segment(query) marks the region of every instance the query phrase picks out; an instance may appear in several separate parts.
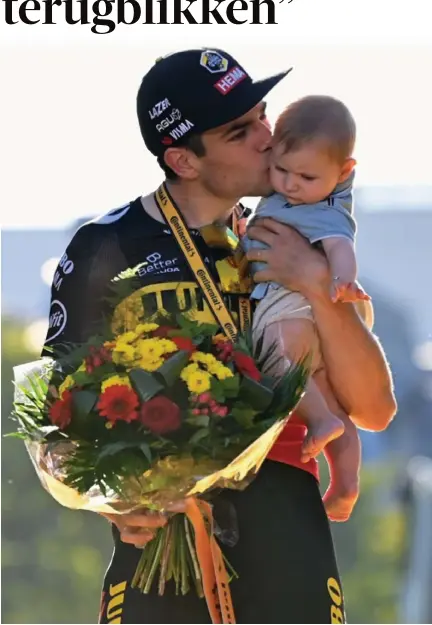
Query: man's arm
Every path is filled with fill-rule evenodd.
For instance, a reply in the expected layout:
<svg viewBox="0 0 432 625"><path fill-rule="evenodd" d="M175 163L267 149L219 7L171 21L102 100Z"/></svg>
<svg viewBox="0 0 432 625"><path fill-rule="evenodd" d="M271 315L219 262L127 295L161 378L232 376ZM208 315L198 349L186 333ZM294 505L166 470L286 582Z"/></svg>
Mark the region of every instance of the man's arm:
<svg viewBox="0 0 432 625"><path fill-rule="evenodd" d="M101 321L103 304L100 296L104 292L109 281L108 277L104 280L102 272L98 270L99 233L92 224L85 224L74 235L60 260L56 270L51 288L51 299L49 317L49 326L42 355L51 356L51 349L54 353L54 357L59 354L61 345L65 343L81 343L89 337L94 329L96 323Z"/></svg>
<svg viewBox="0 0 432 625"><path fill-rule="evenodd" d="M352 304L331 302L327 292L321 294L317 291L315 295L309 295L308 298L312 306L328 377L340 403L358 427L365 429L377 431L385 429L393 418L397 408L393 390L391 374L382 348L378 340L368 329L359 316Z"/></svg>
<svg viewBox="0 0 432 625"><path fill-rule="evenodd" d="M301 292L311 302L329 378L339 402L358 427L378 431L385 429L391 421L397 409L391 375L384 353L377 339L367 328L351 304L332 304L329 295L330 275L325 257L315 249L296 231L271 219L266 219L250 228L248 235L270 245L268 250L251 250L247 255L249 260L267 262L267 269L256 274L255 281L275 281L293 290Z"/></svg>

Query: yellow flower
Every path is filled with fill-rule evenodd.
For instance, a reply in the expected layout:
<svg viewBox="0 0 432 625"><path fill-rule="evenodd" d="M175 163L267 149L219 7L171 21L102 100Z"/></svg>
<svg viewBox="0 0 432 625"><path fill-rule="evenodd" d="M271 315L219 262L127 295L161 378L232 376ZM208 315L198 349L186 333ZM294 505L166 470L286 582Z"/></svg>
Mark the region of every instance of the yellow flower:
<svg viewBox="0 0 432 625"><path fill-rule="evenodd" d="M188 379L187 384L189 391L199 394L205 392L209 390L211 385L211 376L207 372L201 371L197 371L192 373Z"/></svg>
<svg viewBox="0 0 432 625"><path fill-rule="evenodd" d="M85 371L86 369L86 364L85 360L83 360L80 366L77 370L77 372Z"/></svg>
<svg viewBox="0 0 432 625"><path fill-rule="evenodd" d="M64 392L74 386L75 382L72 376L68 375L59 387L59 393L61 399L62 397Z"/></svg>
<svg viewBox="0 0 432 625"><path fill-rule="evenodd" d="M123 385L127 386L131 388L131 384L128 376L122 375L124 376L118 375L114 375L109 378L105 380L102 382L101 389L102 393L109 387L115 385Z"/></svg>
<svg viewBox="0 0 432 625"><path fill-rule="evenodd" d="M209 368L209 371L219 379L217 380L224 380L228 378L234 377L234 376L233 372L228 368L223 365L219 365L221 366L216 366Z"/></svg>
<svg viewBox="0 0 432 625"><path fill-rule="evenodd" d="M132 346L125 343L124 344L120 343L121 344L117 344L113 352L112 359L115 364L127 364L132 362L135 358L135 351Z"/></svg>
<svg viewBox="0 0 432 625"><path fill-rule="evenodd" d="M146 371L151 372L155 371L161 367L164 363L164 359L160 358L156 360L148 360L143 358L139 362L138 360L137 366L138 366Z"/></svg>
<svg viewBox="0 0 432 625"><path fill-rule="evenodd" d="M192 354L191 360L194 362L198 362L207 365L207 366L212 365L218 362L216 358L211 354L206 353L197 351L199 352Z"/></svg>
<svg viewBox="0 0 432 625"><path fill-rule="evenodd" d="M183 381L187 382L189 378L192 374L200 371L199 366L200 365L193 363L195 364L190 364L185 367L182 371L180 376Z"/></svg>
<svg viewBox="0 0 432 625"><path fill-rule="evenodd" d="M117 345L122 344L129 344L133 342L137 339L137 335L135 332L129 331L118 336L117 339Z"/></svg>
<svg viewBox="0 0 432 625"><path fill-rule="evenodd" d="M159 343L163 349L163 353L165 354L170 353L172 353L179 350L178 349L177 344L172 341L168 339L159 339Z"/></svg>
<svg viewBox="0 0 432 625"><path fill-rule="evenodd" d="M156 361L160 359L164 352L164 350L160 340L153 338L148 339L143 339L139 340L136 346L136 357L142 359L150 361Z"/></svg>
<svg viewBox="0 0 432 625"><path fill-rule="evenodd" d="M144 333L149 333L155 330L159 327L159 325L155 323L145 323L143 324L138 324L135 330L136 334L140 335Z"/></svg>

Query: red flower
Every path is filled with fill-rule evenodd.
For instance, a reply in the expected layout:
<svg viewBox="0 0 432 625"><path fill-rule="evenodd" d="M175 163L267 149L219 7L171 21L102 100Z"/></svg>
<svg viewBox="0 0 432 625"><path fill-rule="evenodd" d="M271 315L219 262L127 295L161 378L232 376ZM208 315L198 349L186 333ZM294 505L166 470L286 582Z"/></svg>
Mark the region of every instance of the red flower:
<svg viewBox="0 0 432 625"><path fill-rule="evenodd" d="M138 414L137 409L139 402L137 395L131 388L126 385L114 385L108 387L100 397L97 407L101 415L106 417L113 424L117 421L123 421L130 422L138 418Z"/></svg>
<svg viewBox="0 0 432 625"><path fill-rule="evenodd" d="M240 373L248 376L257 382L261 379L261 375L255 364L254 360L249 356L243 353L238 351L234 351L232 357L235 364Z"/></svg>
<svg viewBox="0 0 432 625"><path fill-rule="evenodd" d="M177 430L180 426L181 422L181 412L179 407L172 401L165 397L156 397L143 404L140 413L140 421L151 431L157 434L163 434Z"/></svg>
<svg viewBox="0 0 432 625"><path fill-rule="evenodd" d="M168 338L176 344L178 349L186 351L190 354L191 354L197 350L196 346L191 339L187 337L177 336L173 336Z"/></svg>
<svg viewBox="0 0 432 625"><path fill-rule="evenodd" d="M232 356L233 350L233 346L231 342L227 341L218 341L215 346L218 353L218 357L222 362L226 363Z"/></svg>
<svg viewBox="0 0 432 625"><path fill-rule="evenodd" d="M53 424L58 426L60 429L64 429L70 423L72 416L72 394L70 390L65 390L62 395L62 399L56 400L50 408L49 412L51 420Z"/></svg>
<svg viewBox="0 0 432 625"><path fill-rule="evenodd" d="M112 356L108 349L104 347L98 348L91 346L89 350L89 355L85 358L85 362L86 372L89 374L93 373L94 369L101 366L107 362L112 361Z"/></svg>
<svg viewBox="0 0 432 625"><path fill-rule="evenodd" d="M170 332L175 329L175 328L168 326L159 326L157 329L152 332L152 337L165 338L169 337L169 332Z"/></svg>

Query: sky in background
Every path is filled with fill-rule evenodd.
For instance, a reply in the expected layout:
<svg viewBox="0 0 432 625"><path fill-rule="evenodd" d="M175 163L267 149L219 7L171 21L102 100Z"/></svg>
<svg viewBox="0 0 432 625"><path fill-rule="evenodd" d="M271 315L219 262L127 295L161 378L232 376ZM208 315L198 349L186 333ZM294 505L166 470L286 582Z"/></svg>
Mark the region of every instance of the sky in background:
<svg viewBox="0 0 432 625"><path fill-rule="evenodd" d="M358 184L396 187L402 185L431 185L430 164L432 93L430 86L432 47L428 2L424 0L348 0L293 0L277 6L278 25L191 25L171 26L149 25L119 26L109 35L94 35L86 25L66 25L4 26L2 14L0 29L0 80L2 95L0 103L0 164L2 175L0 194L3 227L42 227L67 225L78 218L104 212L153 189L160 181L160 169L143 146L135 116L135 96L141 77L158 56L172 50L196 45L226 47L254 76L261 77L292 65L296 70L268 96L269 116L272 122L289 101L310 93L327 93L343 99L353 112L359 129L356 155L358 162Z"/></svg>

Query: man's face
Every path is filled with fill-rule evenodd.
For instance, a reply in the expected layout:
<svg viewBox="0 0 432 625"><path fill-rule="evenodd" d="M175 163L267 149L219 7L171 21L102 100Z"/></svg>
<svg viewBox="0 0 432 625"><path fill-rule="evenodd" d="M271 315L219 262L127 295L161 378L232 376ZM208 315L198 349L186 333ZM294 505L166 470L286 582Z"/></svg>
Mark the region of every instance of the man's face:
<svg viewBox="0 0 432 625"><path fill-rule="evenodd" d="M265 114L265 104L261 103L242 117L223 126L203 134L202 137L206 152L204 157L199 158L199 178L201 183L207 191L218 197L235 201L244 196L258 196L267 194L270 190L269 167L271 132L270 125Z"/></svg>

